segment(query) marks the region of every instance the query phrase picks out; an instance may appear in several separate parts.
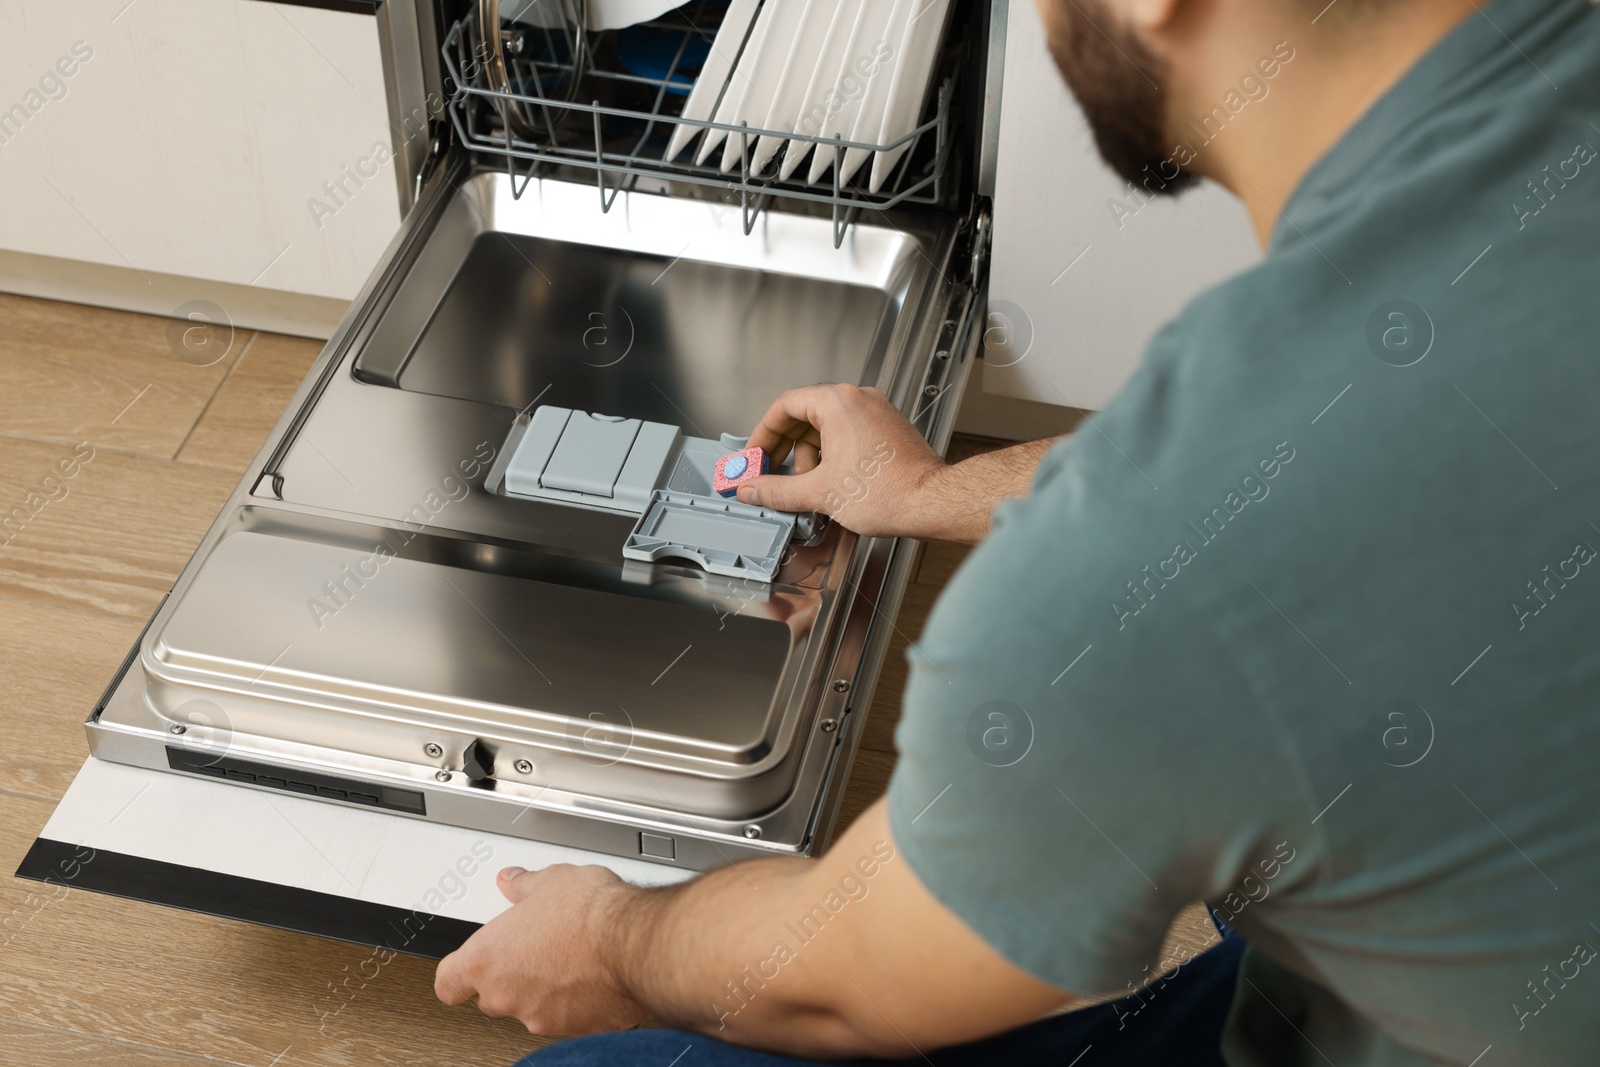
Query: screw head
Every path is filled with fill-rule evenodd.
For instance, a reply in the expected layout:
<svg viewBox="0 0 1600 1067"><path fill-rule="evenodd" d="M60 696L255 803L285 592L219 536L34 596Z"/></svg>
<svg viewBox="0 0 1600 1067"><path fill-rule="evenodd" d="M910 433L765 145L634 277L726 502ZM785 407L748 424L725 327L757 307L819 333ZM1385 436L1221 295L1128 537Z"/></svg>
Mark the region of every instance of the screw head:
<svg viewBox="0 0 1600 1067"><path fill-rule="evenodd" d="M759 839L762 834L762 828L757 824L751 824L744 827L743 833L746 838L751 839Z"/></svg>
<svg viewBox="0 0 1600 1067"><path fill-rule="evenodd" d="M847 679L838 679L833 682L832 687L833 691L839 693L844 693L849 691L851 687L851 682Z"/></svg>
<svg viewBox="0 0 1600 1067"><path fill-rule="evenodd" d="M821 730L825 733L833 733L837 728L838 724L836 720L831 718L823 720L820 724Z"/></svg>
<svg viewBox="0 0 1600 1067"><path fill-rule="evenodd" d="M933 385L930 385L924 388L924 393L926 396L933 397L939 395L940 391L938 387Z"/></svg>
<svg viewBox="0 0 1600 1067"><path fill-rule="evenodd" d="M939 350L936 354L935 358L940 361L944 361L950 359L950 352L947 350Z"/></svg>
<svg viewBox="0 0 1600 1067"><path fill-rule="evenodd" d="M435 743L427 743L424 747L425 754L431 758L437 758L443 755L442 747Z"/></svg>
<svg viewBox="0 0 1600 1067"><path fill-rule="evenodd" d="M184 735L187 731L187 726L180 724L173 724L169 729L170 733L177 735Z"/></svg>
<svg viewBox="0 0 1600 1067"><path fill-rule="evenodd" d="M451 780L452 776L451 772L446 770L441 770L435 773L436 780L443 782L448 782Z"/></svg>
<svg viewBox="0 0 1600 1067"><path fill-rule="evenodd" d="M514 767L517 773L524 775L528 775L532 773L533 769L533 764L528 759L519 759L514 762Z"/></svg>

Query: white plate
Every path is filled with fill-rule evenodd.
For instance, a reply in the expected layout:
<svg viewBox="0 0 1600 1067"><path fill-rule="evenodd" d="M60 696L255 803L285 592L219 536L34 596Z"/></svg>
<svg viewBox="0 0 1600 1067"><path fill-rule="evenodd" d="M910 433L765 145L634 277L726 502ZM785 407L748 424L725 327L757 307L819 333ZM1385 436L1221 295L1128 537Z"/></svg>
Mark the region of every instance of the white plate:
<svg viewBox="0 0 1600 1067"><path fill-rule="evenodd" d="M733 124L744 123L760 129L775 98L792 47L800 31L809 0L766 0L760 15L760 22L766 25L759 44L753 39L738 63L738 73L749 78L732 118L718 119ZM745 137L731 133L727 136L720 168L725 174L735 168L749 143Z"/></svg>
<svg viewBox="0 0 1600 1067"><path fill-rule="evenodd" d="M867 0L842 54L840 65L832 79L822 90L824 96L831 91L842 104L828 120L827 129L830 137L836 132L843 133L846 140L855 140L853 135L864 100L870 94L873 84L892 77L893 56L880 62L881 48L893 49L897 46L888 40L889 24L901 0ZM814 153L808 179L812 183L818 182L834 164L835 151L823 149Z"/></svg>
<svg viewBox="0 0 1600 1067"><path fill-rule="evenodd" d="M721 123L734 123L743 101L751 86L750 72L757 56L762 50L777 1L763 3L744 42L742 50L737 53L738 58L715 110L714 121ZM708 130L695 157L696 164L703 164L728 135L728 130Z"/></svg>
<svg viewBox="0 0 1600 1067"><path fill-rule="evenodd" d="M704 121L711 119L732 73L735 60L750 32L760 0L731 0L708 56L692 88L681 114L681 118ZM667 161L673 161L704 128L680 123L675 130L665 155Z"/></svg>
<svg viewBox="0 0 1600 1067"><path fill-rule="evenodd" d="M927 0L895 0L882 38L893 48L893 55L881 65L879 73L868 82L850 139L857 142L875 143L888 105L890 88L898 78L900 69L904 66L903 39L913 8ZM841 184L849 181L874 153L866 149L852 148L846 150Z"/></svg>
<svg viewBox="0 0 1600 1067"><path fill-rule="evenodd" d="M888 104L877 140L878 144L887 144L908 134L915 129L921 116L936 62L938 45L941 38L949 8L949 0L913 0L913 8L900 45L901 56L889 89ZM896 148L875 154L868 190L876 194L912 144L908 142Z"/></svg>
<svg viewBox="0 0 1600 1067"><path fill-rule="evenodd" d="M805 0L806 5L798 32L790 49L771 105L761 126L769 130L793 131L809 87L842 8L842 0ZM769 135L759 138L751 162L751 173L760 175L787 138Z"/></svg>
<svg viewBox="0 0 1600 1067"><path fill-rule="evenodd" d="M819 49L792 125L792 132L812 136L828 136L827 125L829 119L827 93L833 86L832 80L841 68L854 29L861 16L866 0L838 0L827 33ZM814 147L810 141L790 140L780 173L781 180L788 180Z"/></svg>
<svg viewBox="0 0 1600 1067"><path fill-rule="evenodd" d="M684 0L592 0L587 16L588 30L595 31L618 29L653 19L681 5ZM575 5L564 0L500 0L500 11L502 18L528 25L546 28L558 28L571 24L576 10Z"/></svg>

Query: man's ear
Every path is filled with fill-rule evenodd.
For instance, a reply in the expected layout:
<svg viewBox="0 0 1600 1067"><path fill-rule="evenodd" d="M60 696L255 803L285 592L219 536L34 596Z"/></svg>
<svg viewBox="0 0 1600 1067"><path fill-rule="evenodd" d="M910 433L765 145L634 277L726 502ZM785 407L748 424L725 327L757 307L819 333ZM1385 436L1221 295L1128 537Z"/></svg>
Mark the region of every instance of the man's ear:
<svg viewBox="0 0 1600 1067"><path fill-rule="evenodd" d="M1117 6L1123 9L1129 22L1137 31L1148 33L1165 29L1172 23L1187 0L1119 0Z"/></svg>

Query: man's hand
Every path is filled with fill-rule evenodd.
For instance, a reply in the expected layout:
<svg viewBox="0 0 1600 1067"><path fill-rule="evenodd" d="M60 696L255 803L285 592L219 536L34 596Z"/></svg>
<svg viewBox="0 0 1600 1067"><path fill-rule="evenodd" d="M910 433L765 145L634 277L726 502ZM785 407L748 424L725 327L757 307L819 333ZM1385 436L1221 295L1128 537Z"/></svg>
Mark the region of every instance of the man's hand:
<svg viewBox="0 0 1600 1067"><path fill-rule="evenodd" d="M500 888L515 903L439 964L435 986L438 998L453 1006L476 996L480 1010L493 1017L515 1017L536 1034L574 1036L638 1025L647 1012L667 1023L742 1044L813 1057L899 1057L987 1036L1040 1017L1069 999L1006 961L924 888L892 842L885 800L879 799L818 859L779 857L739 863L674 886L646 889L627 885L605 868L561 865L532 873L513 868L500 873Z"/></svg>
<svg viewBox="0 0 1600 1067"><path fill-rule="evenodd" d="M794 476L766 475L739 488L740 501L786 511L815 511L827 514L864 536L915 536L920 492L927 479L946 465L910 423L877 389L840 385L821 385L789 390L775 401L751 435L749 444L763 448L777 464L794 453Z"/></svg>
<svg viewBox="0 0 1600 1067"><path fill-rule="evenodd" d="M760 476L738 490L739 501L785 511L818 511L865 536L894 536L975 544L987 534L995 505L1004 499L1024 495L1041 458L1054 441L1035 441L980 455L953 466L945 464L907 419L876 389L842 385L820 385L789 390L774 402L751 435L749 444L763 448L778 464L793 452L795 474Z"/></svg>
<svg viewBox="0 0 1600 1067"><path fill-rule="evenodd" d="M607 963L606 945L615 932L614 910L634 889L604 867L556 865L534 873L511 867L500 872L497 885L514 906L476 932L460 949L445 958L436 969L435 991L440 1000L453 1007L476 996L479 1009L490 1017L515 1017L535 1034L575 1036L637 1026L645 1012L628 996Z"/></svg>

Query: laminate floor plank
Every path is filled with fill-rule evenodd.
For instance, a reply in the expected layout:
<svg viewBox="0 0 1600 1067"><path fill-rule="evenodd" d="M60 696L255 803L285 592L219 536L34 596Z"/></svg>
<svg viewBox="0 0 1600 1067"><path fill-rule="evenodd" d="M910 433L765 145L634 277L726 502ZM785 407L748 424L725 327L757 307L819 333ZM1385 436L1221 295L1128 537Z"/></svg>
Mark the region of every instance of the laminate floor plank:
<svg viewBox="0 0 1600 1067"><path fill-rule="evenodd" d="M22 1067L82 1067L86 1064L106 1064L124 1067L257 1067L256 1064L220 1060L156 1047L106 1039L97 1035L21 1022L8 1018L0 1018L0 1063Z"/></svg>
<svg viewBox="0 0 1600 1067"><path fill-rule="evenodd" d="M938 542L928 542L923 545L923 552L914 576L914 581L940 588L947 584L972 550L972 546Z"/></svg>
<svg viewBox="0 0 1600 1067"><path fill-rule="evenodd" d="M324 348L324 342L261 332L250 343L185 442L177 458L185 463L201 463L243 473Z"/></svg>
<svg viewBox="0 0 1600 1067"><path fill-rule="evenodd" d="M181 1052L201 1051L223 1061L261 1067L365 1067L375 1064L427 1064L431 1067L489 1067L509 1064L541 1043L513 1022L489 1020L472 1007L446 1008L434 998L431 961L380 954L371 949L174 910L75 889L5 877L0 886L0 946L0 1019ZM7 796L0 825L0 867L12 872L48 817L52 803Z"/></svg>
<svg viewBox="0 0 1600 1067"><path fill-rule="evenodd" d="M0 432L71 445L86 439L133 452L165 458L173 457L250 337L250 332L215 329L200 323L186 328L176 320L0 294Z"/></svg>
<svg viewBox="0 0 1600 1067"><path fill-rule="evenodd" d="M0 597L57 606L68 605L88 615L103 614L145 622L177 576L238 479L228 472L108 451L75 452L73 447L0 437Z"/></svg>
<svg viewBox="0 0 1600 1067"><path fill-rule="evenodd" d="M7 742L0 746L0 775L7 791L52 800L61 797L88 753L83 723L140 633L142 623L116 617L76 612L66 606L55 607L27 601L0 601L0 679L4 679L4 705L0 712L0 727Z"/></svg>

